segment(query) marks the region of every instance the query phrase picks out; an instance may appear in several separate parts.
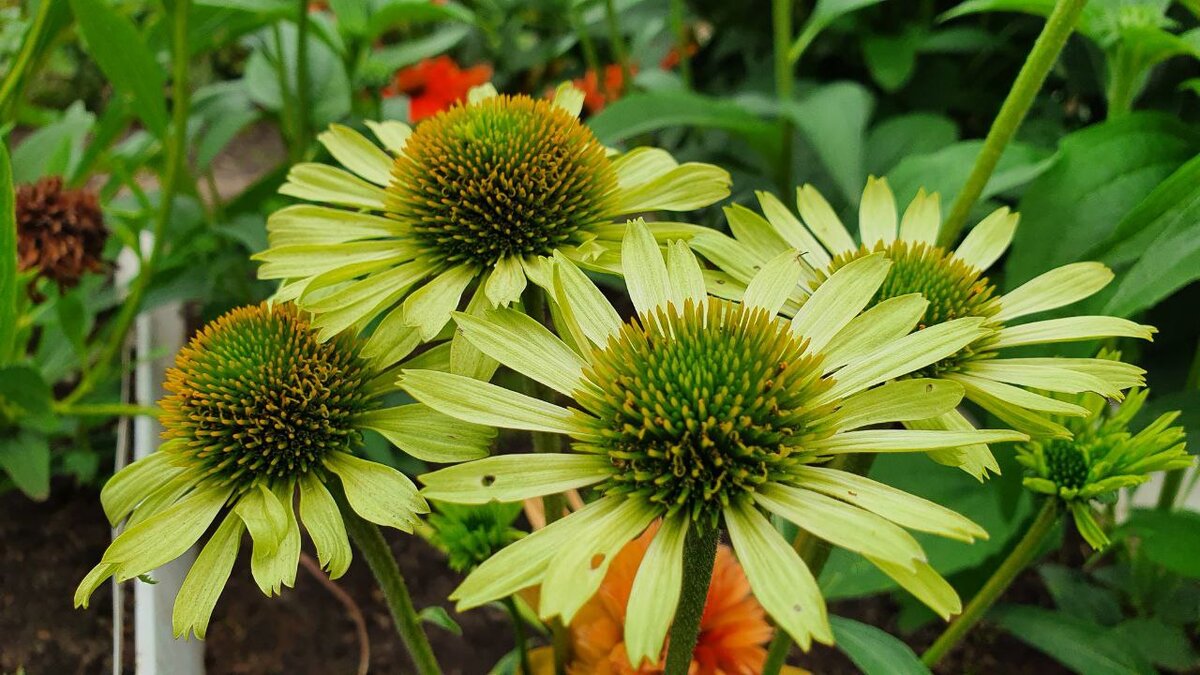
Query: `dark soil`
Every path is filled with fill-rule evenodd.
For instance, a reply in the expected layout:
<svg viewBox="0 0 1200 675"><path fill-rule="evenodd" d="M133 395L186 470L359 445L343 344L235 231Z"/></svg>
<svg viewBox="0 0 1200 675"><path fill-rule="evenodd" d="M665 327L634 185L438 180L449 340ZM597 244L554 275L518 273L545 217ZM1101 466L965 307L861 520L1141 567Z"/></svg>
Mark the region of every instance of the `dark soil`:
<svg viewBox="0 0 1200 675"><path fill-rule="evenodd" d="M14 492L0 497L0 673L12 673L22 666L28 675L102 675L111 672L111 590L107 584L96 592L89 610L72 610L71 601L75 585L99 558L110 537L95 491L59 483L50 501L37 504ZM250 577L247 560L240 560L215 612L206 645L208 671L211 675L350 674L357 671L359 648L354 625L343 603L302 567L295 588L272 600L262 595ZM465 632L461 638L431 625L426 629L447 675L484 675L512 646L509 628L501 611L482 609L452 615ZM1070 672L1013 638L983 624L938 672L945 674L1055 675ZM369 634L371 673L412 673L402 643L392 630L387 610L365 564L359 559L338 583L363 613ZM419 608L437 604L451 609L445 599L459 578L447 570L441 554L413 536L390 532L388 537ZM832 612L895 631L895 608L886 597L834 604ZM852 675L860 672L835 649L819 647L807 655L793 654L791 661L821 675ZM1009 599L1035 603L1045 601L1035 576L1029 575L1014 588ZM908 639L918 650L932 642L938 628L931 625ZM125 672L133 673L132 648L126 647ZM126 625L126 644L131 646L131 629Z"/></svg>

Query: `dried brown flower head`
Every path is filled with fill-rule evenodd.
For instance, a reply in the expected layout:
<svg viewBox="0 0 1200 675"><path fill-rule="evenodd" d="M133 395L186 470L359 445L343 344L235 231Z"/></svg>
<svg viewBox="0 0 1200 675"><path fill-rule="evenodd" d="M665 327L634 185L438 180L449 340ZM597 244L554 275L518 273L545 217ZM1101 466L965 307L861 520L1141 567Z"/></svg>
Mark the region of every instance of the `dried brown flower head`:
<svg viewBox="0 0 1200 675"><path fill-rule="evenodd" d="M64 189L61 176L42 177L35 183L18 186L16 192L16 218L18 234L18 266L22 271L36 268L40 276L53 280L62 288L75 287L85 272L98 272L103 269L102 252L108 236L96 194L88 190Z"/></svg>

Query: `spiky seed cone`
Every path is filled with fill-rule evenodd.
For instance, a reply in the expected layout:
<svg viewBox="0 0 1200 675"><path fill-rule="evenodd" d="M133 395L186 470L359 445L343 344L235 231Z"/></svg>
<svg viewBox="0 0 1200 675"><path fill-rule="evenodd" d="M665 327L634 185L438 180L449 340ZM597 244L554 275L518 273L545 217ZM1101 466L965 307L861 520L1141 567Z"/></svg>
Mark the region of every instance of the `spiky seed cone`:
<svg viewBox="0 0 1200 675"><path fill-rule="evenodd" d="M550 102L522 96L499 95L470 105L459 105L418 124L393 167L393 182L389 189L389 209L410 223L413 231L451 262L468 262L487 268L506 256L546 255L570 240L579 228L609 219L610 205L617 188L616 176L603 147L586 127L573 115Z"/></svg>
<svg viewBox="0 0 1200 675"><path fill-rule="evenodd" d="M165 439L180 439L187 455L208 474L235 483L243 490L261 481L297 477L319 466L324 455L332 450L348 451L360 440L351 420L370 405L364 388L370 373L352 338L343 335L322 343L307 321L291 305L271 306L264 304L232 310L207 326L178 354L175 367L167 372L165 387L170 394L161 401Z"/></svg>
<svg viewBox="0 0 1200 675"><path fill-rule="evenodd" d="M64 189L61 176L43 177L35 183L17 186L15 197L15 212L18 234L18 265L21 270L37 269L40 276L54 281L61 288L70 288L77 285L85 272L99 272L104 269L103 251L108 235L96 194L87 190Z"/></svg>
<svg viewBox="0 0 1200 675"><path fill-rule="evenodd" d="M1087 482L1089 471L1089 463L1083 449L1074 442L1058 439L1051 439L1044 444L1043 448L1048 474L1048 478L1060 487L1077 489L1083 487Z"/></svg>
<svg viewBox="0 0 1200 675"><path fill-rule="evenodd" d="M805 460L800 453L805 442L830 433L812 427L810 421L829 411L811 407L810 401L832 383L822 379L819 359L805 355L806 344L795 339L786 320L724 300L710 298L701 307L688 302L682 312L661 310L626 324L617 338L596 354L584 376L589 383L575 399L598 418L596 451L607 453L615 471L600 488L611 494L636 493L667 508L670 514L682 509L699 522L715 525L721 509L734 500L746 499L755 488L787 474L790 467Z"/></svg>

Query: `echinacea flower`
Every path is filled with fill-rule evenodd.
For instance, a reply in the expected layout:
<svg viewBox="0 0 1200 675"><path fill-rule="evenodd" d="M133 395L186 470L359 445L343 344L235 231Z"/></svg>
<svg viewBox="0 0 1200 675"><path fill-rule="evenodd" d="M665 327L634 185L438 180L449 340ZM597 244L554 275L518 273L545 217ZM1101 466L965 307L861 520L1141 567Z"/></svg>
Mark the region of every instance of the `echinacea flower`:
<svg viewBox="0 0 1200 675"><path fill-rule="evenodd" d="M798 218L771 193L758 192L763 215L737 205L726 210L733 238L712 231L694 236L689 244L723 271L708 275L713 292L737 294L765 262L791 248L800 248L811 267L806 283L794 294L789 313L803 304L806 293L848 263L882 251L894 263L872 304L881 304L918 292L929 302L919 324L923 329L965 316L983 319L980 337L950 355L914 372L911 376L950 380L963 385L967 398L1017 430L1036 436L1070 437L1067 429L1050 415L1085 415L1083 407L1035 392L1031 388L1074 394L1089 391L1119 400L1124 390L1144 383L1143 370L1130 364L1092 358L1004 357L1003 350L1015 347L1117 337L1150 339L1155 329L1121 318L1106 316L1077 316L1028 322L1019 319L1081 301L1107 286L1114 274L1099 262L1072 263L1047 272L1002 295L984 274L1009 247L1019 216L1002 207L981 221L954 251L935 244L941 221L938 195L920 191L899 218L893 194L884 179L869 179L859 207L860 244L856 242L825 199L811 185L797 188ZM986 445L930 453L934 460L960 467L979 478L1000 470ZM956 410L933 418L906 422L913 429L967 429L971 424Z"/></svg>
<svg viewBox="0 0 1200 675"><path fill-rule="evenodd" d="M556 251L583 264L619 249L620 229L614 234L613 220L623 215L658 210L689 210L713 203L729 194L729 174L708 164L679 164L665 151L644 147L613 156L578 119L582 93L566 84L552 101L496 94L490 86L474 89L469 101L411 127L398 122L368 123L388 153L347 127L335 125L318 138L348 170L311 162L293 167L281 193L329 205L296 205L274 213L268 221L270 247L259 255L261 278L284 280L277 299L296 299L325 338L352 327L360 329L381 316L366 348L374 354L386 354L393 362L442 331L466 294L468 313L510 304L519 299L529 281L542 279L538 260ZM455 372L475 372L464 342L456 337L451 348Z"/></svg>
<svg viewBox="0 0 1200 675"><path fill-rule="evenodd" d="M64 188L61 176L41 178L35 183L16 186L15 195L15 215L18 235L17 262L20 270L36 269L39 276L54 281L61 289L75 287L86 272L99 272L104 269L103 252L108 235L96 193L89 190Z"/></svg>
<svg viewBox="0 0 1200 675"><path fill-rule="evenodd" d="M170 394L161 401L165 440L158 451L118 472L103 488L100 499L111 524L127 523L76 591L75 606L86 606L93 591L111 575L122 581L141 576L178 557L199 540L214 521L220 521L184 581L174 606L173 625L176 637L192 631L203 639L212 610L233 567L244 531L253 538L252 573L261 590L269 596L294 583L301 545L300 520L312 539L321 563L335 579L350 565L351 553L339 506L330 488L343 493L348 506L365 520L411 533L416 518L429 509L412 482L398 470L353 455L364 429L374 429L412 455L432 461L454 461L486 455L492 430L451 419L418 404L384 407L382 396L394 390L390 380L362 356L355 338L345 335L321 343L305 318L292 307L267 304L236 309L213 322L181 350L164 386ZM299 520L292 504L299 493Z"/></svg>
<svg viewBox="0 0 1200 675"><path fill-rule="evenodd" d="M409 120L414 123L448 109L463 102L472 88L489 82L492 76L491 65L479 64L463 69L450 56L442 55L425 59L414 65L399 70L390 84L382 90L382 96L389 97L408 95L410 102Z"/></svg>
<svg viewBox="0 0 1200 675"><path fill-rule="evenodd" d="M683 242L671 242L665 260L648 226L639 221L629 223L620 254L636 317L625 323L586 275L560 255L552 270L563 340L523 314L504 308L479 316L457 313L458 330L490 357L574 401L569 408L451 373L405 369L400 385L418 400L446 414L472 423L566 435L574 441L572 453L499 455L422 475L428 498L463 503L508 502L593 486L597 500L499 552L473 572L452 595L464 610L541 583L539 613L569 623L598 587L617 552L658 518L664 520L636 574L624 636L631 662L658 656L680 596L684 539L691 527L707 536L723 524L760 604L803 646L832 640L823 599L811 572L764 514L773 513L832 543L860 553L944 617L960 610L957 594L927 563L921 548L904 527L969 541L986 534L970 521L949 510L859 476L820 465L837 456L853 453L926 451L966 444L1027 438L1014 430L911 430L873 427L909 419L924 419L954 408L963 394L959 384L928 379L888 382L948 356L983 334L982 318L964 318L910 334L926 302L915 296L859 314L881 285L891 264L883 255L866 256L837 271L790 321L777 315L803 272L795 251L776 257L751 282L740 303L707 296L700 265Z"/></svg>
<svg viewBox="0 0 1200 675"><path fill-rule="evenodd" d="M1185 451L1185 433L1181 426L1170 426L1179 416L1179 411L1164 413L1134 435L1128 428L1146 401L1149 390L1135 389L1116 407L1096 394L1062 395L1056 397L1083 407L1088 413L1082 417L1064 417L1060 420L1074 435L1069 439L1056 438L1040 439L1017 445L1017 459L1027 470L1024 484L1028 489L1062 501L1070 510L1078 531L1093 548L1100 549L1108 545L1109 538L1093 516L1092 502L1114 501L1118 490L1146 482L1153 473L1190 467L1194 458ZM1116 360L1120 356L1109 354L1109 358Z"/></svg>

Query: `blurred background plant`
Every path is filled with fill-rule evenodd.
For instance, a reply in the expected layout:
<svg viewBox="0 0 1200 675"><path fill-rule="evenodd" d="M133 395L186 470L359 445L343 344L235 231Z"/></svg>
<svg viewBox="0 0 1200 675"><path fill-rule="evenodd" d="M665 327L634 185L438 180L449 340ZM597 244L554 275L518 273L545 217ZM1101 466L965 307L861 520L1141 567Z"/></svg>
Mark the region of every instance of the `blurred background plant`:
<svg viewBox="0 0 1200 675"><path fill-rule="evenodd" d="M734 173L734 202L752 204L755 189L790 195L797 184L814 184L849 223L867 176L886 176L901 204L925 187L950 205L963 189L990 127L1054 3L1047 0L830 0L739 3L698 0L0 0L0 133L12 161L0 161L0 251L23 252L0 259L0 482L7 514L21 517L26 498L96 499L91 491L113 472L121 418L155 412L129 403L129 372L136 363L159 356L150 344L128 351L134 318L141 312L183 301L189 328L270 295L273 287L257 280L250 255L266 247L265 216L288 202L276 193L291 163L324 158L315 135L333 121L359 128L374 118L416 121L462 100L469 87L490 78L501 91L544 95L566 79L584 88L587 123L605 144L629 147L651 142L681 159L717 163ZM1056 265L1098 259L1117 272L1113 283L1073 312L1122 316L1159 327L1155 343L1108 343L1148 370L1149 396L1133 423L1137 429L1170 410L1195 446L1200 427L1200 283L1200 9L1195 2L1092 0L1028 112L964 217L970 223L1003 204L1024 214L1013 245L993 282L1008 290ZM1094 554L1072 527L1054 528L1034 557L1046 562L1015 582L1022 603L993 609L987 632L958 656L988 670L990 641L1005 631L1067 668L1082 673L1186 671L1200 663L1194 644L1200 621L1200 527L1193 470L1127 489L1098 523L1113 544ZM996 449L1005 473L982 486L958 471L929 471L916 457L884 457L871 476L961 512L987 528L992 539L969 547L921 537L932 563L968 599L1017 545L1037 511L1011 448ZM835 551L820 582L843 618L835 626L844 656L822 651L799 662L821 673L853 666L871 674L922 668L913 651L932 642L931 617L860 560ZM367 439L367 456L415 472L422 467L373 435ZM34 652L4 642L1 670L36 664ZM698 215L704 225L725 228L720 208ZM1068 355L1093 355L1101 344L1061 348ZM89 542L101 550L109 533L101 522ZM945 672L964 671L952 655ZM79 575L62 573L64 590ZM6 551L25 545L5 538Z"/></svg>

